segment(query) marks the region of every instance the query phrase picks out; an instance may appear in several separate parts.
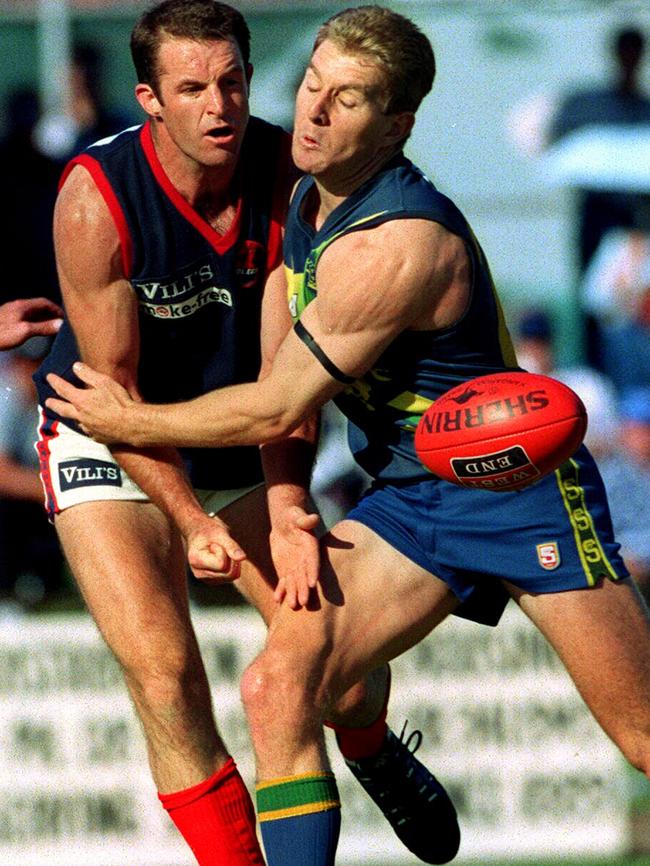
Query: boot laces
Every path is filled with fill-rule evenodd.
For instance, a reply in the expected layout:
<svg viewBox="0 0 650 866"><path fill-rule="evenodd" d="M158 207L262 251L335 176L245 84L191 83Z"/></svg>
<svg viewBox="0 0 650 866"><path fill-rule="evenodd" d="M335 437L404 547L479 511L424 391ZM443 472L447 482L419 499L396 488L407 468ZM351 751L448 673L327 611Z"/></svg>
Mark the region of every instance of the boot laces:
<svg viewBox="0 0 650 866"><path fill-rule="evenodd" d="M405 739L408 720L405 720L402 730L399 737L400 742L414 755L420 747L423 739L423 736L421 731L417 729L413 729Z"/></svg>

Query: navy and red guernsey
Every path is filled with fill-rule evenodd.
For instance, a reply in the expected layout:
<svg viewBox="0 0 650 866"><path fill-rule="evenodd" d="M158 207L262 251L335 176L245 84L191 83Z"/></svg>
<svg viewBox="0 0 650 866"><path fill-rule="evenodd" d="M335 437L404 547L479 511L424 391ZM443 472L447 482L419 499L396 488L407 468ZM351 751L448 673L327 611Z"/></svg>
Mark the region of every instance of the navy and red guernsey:
<svg viewBox="0 0 650 866"><path fill-rule="evenodd" d="M285 202L283 191L290 166L290 137L281 128L251 117L243 143L238 172L239 194L235 219L227 234L220 236L178 192L164 172L155 152L149 122L92 145L67 166L61 183L77 163L88 169L108 206L119 232L124 272L133 286L139 305L140 355L137 383L146 402L185 401L222 386L255 380L259 371L261 301L266 275L280 263ZM192 482L196 488L223 489L244 487L263 479L258 447L238 447L225 449L180 449ZM65 320L50 353L34 376L41 405L54 394L44 377L51 371L78 385L71 368L79 355L73 332ZM52 410L45 409L48 422L60 420Z"/></svg>

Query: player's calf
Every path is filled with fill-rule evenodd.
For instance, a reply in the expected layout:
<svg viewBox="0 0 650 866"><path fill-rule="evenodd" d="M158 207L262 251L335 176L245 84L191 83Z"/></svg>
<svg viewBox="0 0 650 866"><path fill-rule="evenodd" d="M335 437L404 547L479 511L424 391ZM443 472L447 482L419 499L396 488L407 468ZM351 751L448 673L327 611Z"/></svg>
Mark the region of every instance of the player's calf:
<svg viewBox="0 0 650 866"><path fill-rule="evenodd" d="M257 807L264 846L269 866L333 866L340 828L340 803L335 780L327 762L319 707L317 677L305 675L298 659L291 660L291 653L266 648L246 671L242 679L241 690L257 759L258 774Z"/></svg>

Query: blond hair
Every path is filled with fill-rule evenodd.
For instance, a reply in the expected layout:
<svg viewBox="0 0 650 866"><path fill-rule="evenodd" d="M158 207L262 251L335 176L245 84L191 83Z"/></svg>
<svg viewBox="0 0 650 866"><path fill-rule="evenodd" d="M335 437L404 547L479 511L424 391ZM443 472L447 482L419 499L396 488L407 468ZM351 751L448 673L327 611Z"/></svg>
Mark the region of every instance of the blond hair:
<svg viewBox="0 0 650 866"><path fill-rule="evenodd" d="M368 58L380 68L385 77L385 97L383 109L387 115L406 111L415 112L424 97L431 89L435 75L435 57L430 41L411 20L384 7L373 5L367 5L343 10L326 21L318 31L313 50L317 49L322 42L329 40L343 52Z"/></svg>

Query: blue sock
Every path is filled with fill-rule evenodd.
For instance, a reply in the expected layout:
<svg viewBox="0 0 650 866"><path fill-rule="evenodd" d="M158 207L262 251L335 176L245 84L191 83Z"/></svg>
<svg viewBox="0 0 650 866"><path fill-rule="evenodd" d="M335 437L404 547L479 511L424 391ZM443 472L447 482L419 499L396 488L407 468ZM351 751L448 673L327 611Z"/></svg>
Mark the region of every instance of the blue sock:
<svg viewBox="0 0 650 866"><path fill-rule="evenodd" d="M257 787L257 809L268 866L334 866L340 828L340 803L336 783L332 773L309 774L288 777L260 783Z"/></svg>

